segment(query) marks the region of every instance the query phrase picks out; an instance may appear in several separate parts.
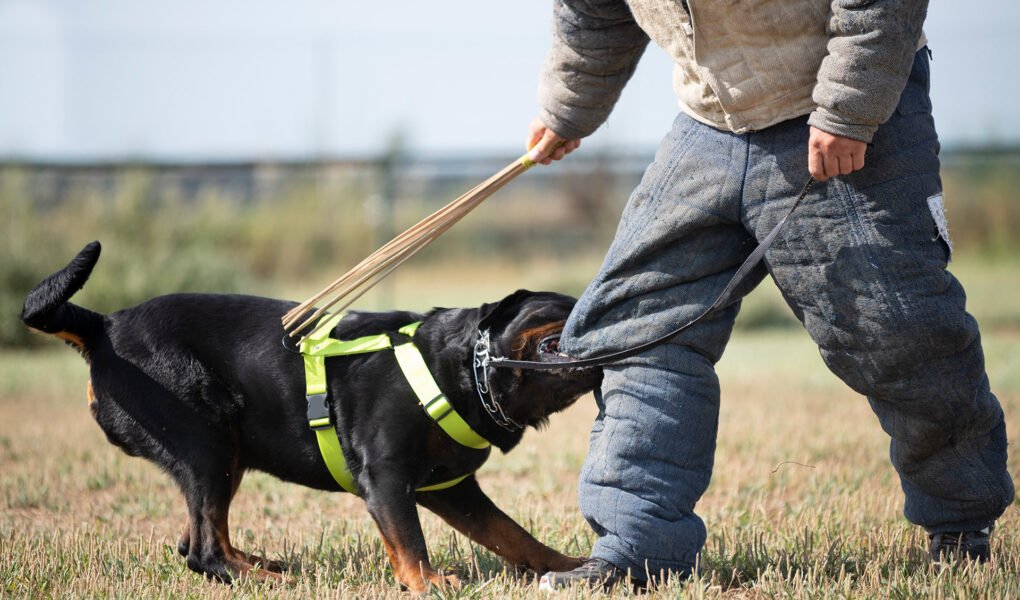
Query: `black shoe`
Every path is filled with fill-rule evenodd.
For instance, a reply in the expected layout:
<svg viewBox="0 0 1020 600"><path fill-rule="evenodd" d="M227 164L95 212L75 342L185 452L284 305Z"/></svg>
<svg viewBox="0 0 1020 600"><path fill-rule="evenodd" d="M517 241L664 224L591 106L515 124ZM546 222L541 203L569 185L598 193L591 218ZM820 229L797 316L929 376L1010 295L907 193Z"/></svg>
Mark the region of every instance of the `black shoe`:
<svg viewBox="0 0 1020 600"><path fill-rule="evenodd" d="M539 590L551 592L577 585L593 589L600 589L608 591L620 583L625 581L638 588L641 584L628 576L626 572L607 561L599 558L589 558L580 566L568 572L549 572L543 575L539 583Z"/></svg>
<svg viewBox="0 0 1020 600"><path fill-rule="evenodd" d="M961 532L950 532L929 534L930 543L929 550L933 562L954 561L967 559L981 563L986 562L990 559L990 551L989 536L992 528L987 528L979 531Z"/></svg>

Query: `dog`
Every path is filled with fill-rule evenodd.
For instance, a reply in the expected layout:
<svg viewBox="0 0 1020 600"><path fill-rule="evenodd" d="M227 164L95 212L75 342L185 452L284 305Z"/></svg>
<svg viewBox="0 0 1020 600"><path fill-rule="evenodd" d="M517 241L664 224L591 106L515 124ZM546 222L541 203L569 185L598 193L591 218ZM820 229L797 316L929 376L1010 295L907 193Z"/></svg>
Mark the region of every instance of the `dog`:
<svg viewBox="0 0 1020 600"><path fill-rule="evenodd" d="M241 551L231 545L228 523L229 507L246 470L260 470L286 481L328 491L343 491L324 462L308 420L303 360L284 335L280 319L295 303L245 295L171 294L105 316L68 301L85 284L100 256L100 243L91 242L63 269L42 281L28 295L21 316L26 326L61 339L79 351L91 368L87 391L90 412L113 445L160 466L179 486L187 503L188 519L177 547L191 570L224 582L246 575L279 580L286 565ZM326 360L331 419L357 489L380 532L397 581L414 592L426 591L430 585L460 585L456 577L438 572L430 564L416 508L416 502L513 565L538 572L571 570L581 563L542 544L498 508L481 489L473 474L490 453L456 443L425 411L394 361L393 351L381 351ZM471 429L505 453L519 444L525 427L539 427L601 382L600 368L541 371L484 367L475 372L475 347L482 322L488 331L491 352L512 358L541 361L561 360L557 338L576 299L556 293L520 290L498 302L475 308L435 309L425 314L402 311L349 313L332 331L333 338L346 339L381 333L398 338L401 326L421 321L411 337L443 394ZM414 491L420 487L471 473L447 490ZM492 413L478 387L479 374L505 421Z"/></svg>

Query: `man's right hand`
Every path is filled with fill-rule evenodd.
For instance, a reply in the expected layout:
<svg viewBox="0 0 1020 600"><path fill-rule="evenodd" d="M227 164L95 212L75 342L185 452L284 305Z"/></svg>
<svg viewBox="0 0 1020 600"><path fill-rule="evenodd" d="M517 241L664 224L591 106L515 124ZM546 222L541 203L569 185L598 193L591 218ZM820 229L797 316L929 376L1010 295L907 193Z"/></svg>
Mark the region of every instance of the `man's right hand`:
<svg viewBox="0 0 1020 600"><path fill-rule="evenodd" d="M537 117L529 126L529 134L526 145L529 150L529 158L536 163L547 165L555 160L559 160L580 146L581 140L569 140L560 136L544 125Z"/></svg>

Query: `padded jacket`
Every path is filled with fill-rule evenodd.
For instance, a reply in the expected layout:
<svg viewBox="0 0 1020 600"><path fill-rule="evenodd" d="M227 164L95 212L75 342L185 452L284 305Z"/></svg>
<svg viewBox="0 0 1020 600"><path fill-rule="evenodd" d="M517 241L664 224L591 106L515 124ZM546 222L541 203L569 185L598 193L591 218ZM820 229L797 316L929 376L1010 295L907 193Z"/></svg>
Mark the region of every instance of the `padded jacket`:
<svg viewBox="0 0 1020 600"><path fill-rule="evenodd" d="M737 133L763 129L778 122L809 114L809 123L829 133L869 142L880 124L890 118L909 75L914 53L926 44L922 28L928 1L858 0L745 0L741 2L706 0L556 0L553 43L539 80L540 119L557 134L574 140L591 134L605 121L651 39L675 60L673 86L682 110L701 122Z"/></svg>

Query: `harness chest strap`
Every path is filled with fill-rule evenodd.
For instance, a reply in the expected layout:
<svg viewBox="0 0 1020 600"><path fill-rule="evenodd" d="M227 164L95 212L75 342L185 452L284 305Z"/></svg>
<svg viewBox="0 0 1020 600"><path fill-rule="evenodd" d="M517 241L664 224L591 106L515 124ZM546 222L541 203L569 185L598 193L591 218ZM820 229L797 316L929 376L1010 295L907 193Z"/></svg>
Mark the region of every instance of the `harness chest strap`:
<svg viewBox="0 0 1020 600"><path fill-rule="evenodd" d="M475 449L486 449L490 444L473 430L454 409L433 378L419 350L411 341L394 346L389 336L384 333L350 340L338 340L328 336L343 317L343 313L324 317L313 332L304 338L300 345L305 371L307 402L307 416L310 428L315 431L320 452L331 475L344 490L357 495L357 487L342 451L337 433L330 416L325 364L325 357L352 355L375 352L392 348L402 372L428 415L453 439L464 446ZM469 473L452 480L420 488L416 491L433 491L452 487L470 475ZM400 327L399 332L411 339L420 322Z"/></svg>

